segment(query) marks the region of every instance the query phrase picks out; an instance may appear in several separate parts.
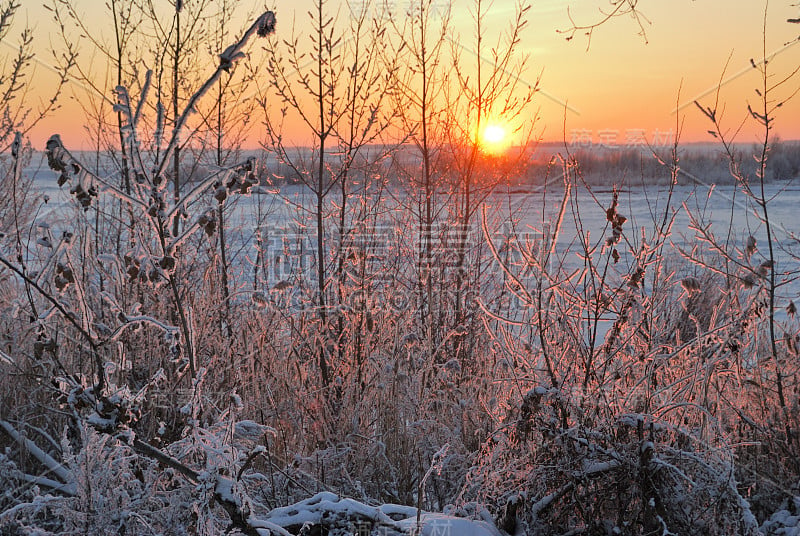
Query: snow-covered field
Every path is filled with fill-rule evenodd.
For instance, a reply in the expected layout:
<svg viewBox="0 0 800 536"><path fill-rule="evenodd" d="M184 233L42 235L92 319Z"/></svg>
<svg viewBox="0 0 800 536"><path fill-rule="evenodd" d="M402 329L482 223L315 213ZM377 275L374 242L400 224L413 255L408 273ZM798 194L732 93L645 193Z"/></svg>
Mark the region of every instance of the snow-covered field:
<svg viewBox="0 0 800 536"><path fill-rule="evenodd" d="M620 247L621 260L616 275L624 274L630 267L630 251L655 240L654 231L662 225L666 213L675 220L670 228L665 255L676 257L697 247L700 252L708 252L708 244L698 240L697 226L707 229L717 242L734 256L744 249L745 240L751 235L761 247L767 241L762 209L738 188L685 181L677 186L671 198L665 186L625 187L618 193L619 213L627 219L623 228L631 247ZM270 287L291 278L312 281L315 250L313 210L315 201L312 191L302 186L292 185L280 187L258 187L251 196L231 198L226 212L230 239L236 242L233 261L245 280L252 271L258 245L266 258L266 272L260 275ZM491 237L501 240L512 233L522 240L539 240L550 234L562 201L563 189L558 185L547 190L540 188L498 188L483 204ZM550 261L569 271L583 265L579 237L582 233L590 244L602 244L607 233L606 209L613 203L611 188L586 189L578 187L571 195L556 246L556 256ZM791 265L791 256L799 252L797 207L800 203L800 182L767 183L765 188L779 274ZM383 194L383 207L378 213L378 224L369 231L369 244L393 248L396 255L398 242L405 243L405 253L412 256L414 217L407 203L408 191L391 185ZM54 174L39 157L35 159L27 171L34 179L34 188L50 200L37 221L60 221L66 229L74 223L68 207L75 205L66 188L59 188ZM778 289L778 298L789 300L800 296L800 281L789 277ZM486 240L480 220L483 212L478 212L468 238L473 245ZM325 198L331 218L339 203L335 187ZM761 262L766 247L753 258ZM197 202L206 206L215 201L207 199ZM443 192L440 203L447 198Z"/></svg>

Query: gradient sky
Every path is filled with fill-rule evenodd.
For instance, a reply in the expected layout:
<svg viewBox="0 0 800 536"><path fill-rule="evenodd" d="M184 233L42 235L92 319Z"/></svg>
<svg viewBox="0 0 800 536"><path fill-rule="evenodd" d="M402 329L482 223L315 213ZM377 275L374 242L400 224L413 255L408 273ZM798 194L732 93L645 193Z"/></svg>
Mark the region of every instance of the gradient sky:
<svg viewBox="0 0 800 536"><path fill-rule="evenodd" d="M676 118L683 122L682 141L714 141L707 131L711 126L692 103L695 99L712 106L716 88L730 57L720 98L725 107L724 123L734 131L747 116L747 103L757 104L758 73L749 65L752 57L757 63L762 58L762 27L765 3L760 1L701 0L639 1L645 20L646 39L639 34L639 26L629 16L613 19L595 31L590 44L582 33L570 41L557 31L570 28L567 6L577 24L589 23L600 19L599 7L609 6L607 0L564 1L534 0L522 42L523 51L529 55L527 79L532 83L541 72L541 92L535 100L541 117L537 132L546 140L562 140L624 145L642 137L653 143L669 142L676 128ZM792 0L771 1L768 12L766 46L768 56L777 53L770 65L778 78L800 65L800 25L786 23L786 19L800 17L800 8L792 6ZM62 109L35 128L30 139L40 149L49 135L58 131L70 146L88 148L82 128L83 118L76 101L86 94L78 87L68 87ZM52 85L52 76L47 68L48 46L57 43L47 12L36 2L24 2L19 20L35 26L39 58L31 96ZM800 139L800 95L781 109L775 123L775 132L785 139ZM289 30L293 16L298 23L305 19L311 0L276 1L279 32ZM453 0L455 41L468 44L471 33L470 1ZM486 21L489 28L505 28L516 3L512 0L495 0ZM98 29L108 28L108 23L98 17L95 0L73 0ZM752 121L746 122L737 140L755 141L761 132ZM800 76L777 94L784 98L800 87ZM391 0L400 9L409 0ZM13 43L18 32L12 32L7 40ZM255 11L262 3L252 2ZM12 52L5 44L4 55ZM680 104L675 112L680 87Z"/></svg>

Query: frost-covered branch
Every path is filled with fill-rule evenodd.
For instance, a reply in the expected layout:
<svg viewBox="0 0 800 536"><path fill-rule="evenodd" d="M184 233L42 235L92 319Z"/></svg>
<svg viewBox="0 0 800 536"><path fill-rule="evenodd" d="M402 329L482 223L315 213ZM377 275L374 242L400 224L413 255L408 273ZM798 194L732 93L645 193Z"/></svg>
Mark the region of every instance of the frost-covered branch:
<svg viewBox="0 0 800 536"><path fill-rule="evenodd" d="M61 484L39 477L34 477L32 481L42 484L69 495L75 495L76 491L76 486L74 477L70 470L53 458L32 441L17 431L8 421L0 420L0 428L10 437L25 448L26 452L30 454L48 470L61 480Z"/></svg>
<svg viewBox="0 0 800 536"><path fill-rule="evenodd" d="M46 145L46 153L50 169L59 173L58 185L62 186L76 176L87 176L101 185L104 190L110 192L116 197L133 206L138 206L144 210L148 208L146 204L140 200L127 194L101 177L91 172L65 148L59 134L54 134L49 139ZM96 196L98 192L91 189L84 191L81 185L76 185L73 190L84 209L88 208L91 198Z"/></svg>
<svg viewBox="0 0 800 536"><path fill-rule="evenodd" d="M255 159L251 157L235 165L221 169L210 175L202 181L197 184L193 189L181 197L180 201L166 213L164 219L167 221L181 213L191 203L218 181L221 187L232 187L236 184L230 182L231 175L237 175L242 173L253 172L256 166ZM243 182L241 188L248 192L251 185L247 186Z"/></svg>
<svg viewBox="0 0 800 536"><path fill-rule="evenodd" d="M198 103L217 81L223 72L229 72L233 64L244 57L243 48L251 37L256 34L260 37L265 37L274 32L276 21L274 12L266 11L253 23L238 42L230 46L219 56L220 62L217 68L210 78L191 96L183 112L178 119L175 125L170 142L162 157L161 162L155 172L155 177L162 175L170 160L172 154L178 145L180 138L180 134L189 116L196 111L196 107Z"/></svg>
<svg viewBox="0 0 800 536"><path fill-rule="evenodd" d="M72 312L67 310L64 305L60 302L49 292L43 288L26 273L0 255L0 264L4 265L24 280L29 285L33 288L56 309L67 322L77 329L81 335L89 345L91 349L98 378L98 390L101 392L105 389L106 381L102 360L97 342L94 338L80 323Z"/></svg>

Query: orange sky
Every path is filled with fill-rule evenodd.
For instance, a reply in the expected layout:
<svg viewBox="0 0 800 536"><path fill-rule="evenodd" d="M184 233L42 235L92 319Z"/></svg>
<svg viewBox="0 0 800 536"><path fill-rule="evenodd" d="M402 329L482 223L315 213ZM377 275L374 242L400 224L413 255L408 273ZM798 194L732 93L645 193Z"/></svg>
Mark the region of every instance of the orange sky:
<svg viewBox="0 0 800 536"><path fill-rule="evenodd" d="M706 132L711 126L692 103L696 99L706 105L713 105L717 86L726 63L730 59L720 97L726 106L725 125L734 130L747 115L747 103L757 104L758 73L750 66L750 58L761 59L763 47L762 30L764 3L756 1L672 0L668 2L638 2L652 24L646 26L647 43L636 34L638 26L629 18L615 20L595 32L588 53L585 39L576 38L568 44L549 32L531 32L531 49L535 62L544 68L543 87L549 93L569 102L578 112L566 114L568 140L575 132L592 135L596 143L601 132L618 133L620 143L624 143L627 132L636 137L636 131L644 131L648 138L675 130L675 108L680 88L680 119L685 121L682 138L685 142L713 140ZM776 73L785 74L800 64L800 26L787 23L785 19L798 16L799 9L788 2L772 1L768 14L767 56L779 52L770 64ZM800 99L796 99L782 109L776 120L775 129L783 138L800 138ZM551 1L552 9L542 17L541 26L562 28L568 25L561 2ZM552 118L563 108L549 99L540 99L545 117ZM548 119L545 138L558 137L563 129L558 122ZM760 132L751 121L742 132L741 140L754 139ZM800 85L800 78L778 93L785 98ZM591 20L591 11L581 10L580 20Z"/></svg>
<svg viewBox="0 0 800 536"><path fill-rule="evenodd" d="M557 30L569 28L567 5L577 23L597 21L600 7L609 5L607 0L576 1L535 0L522 41L523 50L530 55L526 80L532 82L541 71L541 91L535 102L541 117L537 130L544 139L624 145L643 138L652 143L669 142L675 130L677 92L682 85L679 118L684 121L682 141L713 141L706 132L711 126L691 103L696 98L711 106L715 89L729 56L730 60L721 98L726 107L725 124L734 130L747 115L747 103L757 104L758 73L750 67L750 57L759 62L762 52L763 1L697 0L639 1L640 9L650 22L645 25L647 41L638 34L638 25L629 17L616 18L595 31L589 48L583 34L568 42ZM767 55L777 53L770 65L778 77L800 64L800 25L786 23L786 19L800 17L800 8L791 6L791 0L772 1L768 13ZM36 127L30 138L35 147L41 148L49 135L58 131L69 146L87 148L83 116L76 101L86 95L80 87L71 86L61 110ZM27 20L36 30L39 57L31 97L53 83L47 67L47 47L57 42L47 13L38 2L24 2L18 22ZM774 129L783 139L800 139L800 95L780 110ZM311 0L277 1L278 32L289 31L292 18L301 23L311 4ZM467 0L454 0L454 40L467 48L471 31ZM489 28L505 28L516 1L495 0L486 21ZM99 18L95 0L73 0L89 22L101 31L108 31L108 22ZM739 141L755 140L759 131L751 120L740 133ZM778 94L785 97L800 86L800 76ZM409 0L388 0L401 10ZM261 3L244 0L240 2L259 10ZM12 31L7 41L13 42L18 32ZM12 52L5 43L4 54Z"/></svg>

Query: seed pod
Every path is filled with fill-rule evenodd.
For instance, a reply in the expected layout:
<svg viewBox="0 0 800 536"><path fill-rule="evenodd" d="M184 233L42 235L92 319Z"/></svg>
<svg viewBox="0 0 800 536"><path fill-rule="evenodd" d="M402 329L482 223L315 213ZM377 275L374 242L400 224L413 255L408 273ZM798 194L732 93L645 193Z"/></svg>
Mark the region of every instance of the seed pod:
<svg viewBox="0 0 800 536"><path fill-rule="evenodd" d="M755 284L755 279L752 273L748 273L743 277L741 279L742 286L746 289L751 289Z"/></svg>
<svg viewBox="0 0 800 536"><path fill-rule="evenodd" d="M163 256L159 262L159 266L165 271L170 272L175 269L176 262L174 257L170 256Z"/></svg>
<svg viewBox="0 0 800 536"><path fill-rule="evenodd" d="M752 255L757 249L757 243L756 238L751 235L746 239L745 252L748 257Z"/></svg>
<svg viewBox="0 0 800 536"><path fill-rule="evenodd" d="M272 11L267 11L263 14L262 14L258 21L257 35L260 37L265 37L271 34L275 31L276 21L275 13Z"/></svg>
<svg viewBox="0 0 800 536"><path fill-rule="evenodd" d="M681 285L686 292L691 295L701 292L701 285L699 280L693 277L687 277L681 280Z"/></svg>
<svg viewBox="0 0 800 536"><path fill-rule="evenodd" d="M765 277L768 275L770 270L774 268L774 262L770 260L766 260L760 264L757 271L760 276Z"/></svg>
<svg viewBox="0 0 800 536"><path fill-rule="evenodd" d="M222 203L226 200L227 196L227 191L224 187L220 186L215 192L214 198L220 203Z"/></svg>

